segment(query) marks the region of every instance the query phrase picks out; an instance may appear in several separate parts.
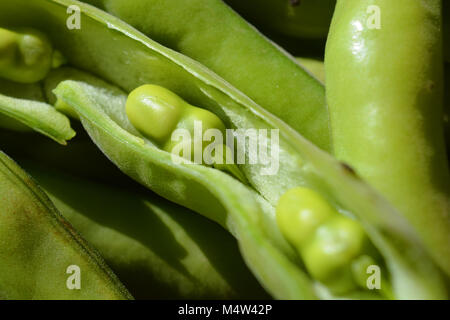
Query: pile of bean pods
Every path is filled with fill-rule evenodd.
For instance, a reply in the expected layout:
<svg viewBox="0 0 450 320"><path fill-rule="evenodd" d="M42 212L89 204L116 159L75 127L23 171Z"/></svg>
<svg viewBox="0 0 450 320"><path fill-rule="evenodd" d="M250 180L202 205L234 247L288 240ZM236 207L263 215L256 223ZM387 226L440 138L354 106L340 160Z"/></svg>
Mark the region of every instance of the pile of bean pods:
<svg viewBox="0 0 450 320"><path fill-rule="evenodd" d="M450 0L90 0L0 0L0 299L449 299L450 290L450 182L448 152L450 145Z"/></svg>

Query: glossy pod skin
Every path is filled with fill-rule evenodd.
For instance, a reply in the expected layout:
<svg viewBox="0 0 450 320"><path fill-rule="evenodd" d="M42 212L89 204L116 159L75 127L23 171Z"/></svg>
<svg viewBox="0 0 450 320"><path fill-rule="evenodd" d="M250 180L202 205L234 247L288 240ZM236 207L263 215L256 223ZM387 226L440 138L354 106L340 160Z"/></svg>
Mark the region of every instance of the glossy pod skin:
<svg viewBox="0 0 450 320"><path fill-rule="evenodd" d="M0 298L5 299L131 299L132 297L101 258L60 214L46 195L22 169L2 152L0 153ZM80 289L73 288L74 280L70 278L74 273L73 266L78 266L80 274Z"/></svg>
<svg viewBox="0 0 450 320"><path fill-rule="evenodd" d="M225 2L251 22L265 30L282 35L298 38L317 38L324 39L327 37L328 31L331 21L336 0L260 0L225 0Z"/></svg>
<svg viewBox="0 0 450 320"><path fill-rule="evenodd" d="M49 196L52 201L64 216L100 253L105 260L136 299L263 299L268 297L246 267L240 256L235 240L217 225L198 215L163 199L145 190L117 187L74 177L29 161L21 161Z"/></svg>
<svg viewBox="0 0 450 320"><path fill-rule="evenodd" d="M442 79L441 0L419 0L369 1L338 1L328 40L325 64L327 75L327 96L332 123L334 147L337 158L350 164L363 177L384 195L407 218L417 231L434 259L446 273L450 275L450 180L443 138L442 119L443 84ZM377 5L381 15L381 28L369 28L369 22L375 12L368 10L370 5ZM398 46L398 39L401 34L403 46ZM345 72L340 68L345 64Z"/></svg>
<svg viewBox="0 0 450 320"><path fill-rule="evenodd" d="M120 18L163 45L190 57L201 63L229 82L267 110L277 116L319 147L327 151L331 150L328 113L326 108L324 87L295 63L294 59L267 39L231 9L221 0L173 0L169 1L149 0L89 0L85 2L95 5ZM304 4L318 9L317 1L311 0Z"/></svg>
<svg viewBox="0 0 450 320"><path fill-rule="evenodd" d="M118 20L91 7L80 5L83 23L82 32L74 34L65 29L66 7L74 2L68 0L48 1L30 1L1 2L0 15L3 21L43 30L72 66L92 72L111 84L106 85L93 81L62 81L54 91L58 99L71 106L98 147L127 175L166 198L211 218L229 230L237 239L245 261L257 278L274 298L333 298L327 288L320 284L304 270L298 256L284 239L275 222L274 207L283 193L297 186L305 186L321 194L336 210L348 212L359 221L386 264L395 298L447 298L441 277L422 248L413 231L396 211L347 167L337 162L213 73L190 59L159 45ZM174 163L170 154L145 137L130 123L125 111L127 93L144 84L155 84L167 88L192 105L207 109L217 115L228 128L258 128L279 130L280 172L272 176L259 175L261 166L245 164L238 166L249 181L249 186L216 169L200 165ZM38 23L28 18L31 13L40 17L45 23ZM365 295L351 291L350 296L360 298Z"/></svg>

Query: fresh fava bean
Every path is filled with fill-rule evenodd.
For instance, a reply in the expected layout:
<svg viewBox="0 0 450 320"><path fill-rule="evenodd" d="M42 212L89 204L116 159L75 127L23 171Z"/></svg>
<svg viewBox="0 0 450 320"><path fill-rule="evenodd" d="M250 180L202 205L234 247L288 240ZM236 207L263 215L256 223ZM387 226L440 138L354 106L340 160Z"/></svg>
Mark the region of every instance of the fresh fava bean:
<svg viewBox="0 0 450 320"><path fill-rule="evenodd" d="M46 77L51 68L58 67L63 61L62 55L58 51L53 49L48 38L41 32L31 28L23 29L22 34L12 30L0 28L0 127L16 131L27 131L34 130L41 133L62 144L71 139L76 133L71 129L69 119L46 103L39 81Z"/></svg>
<svg viewBox="0 0 450 320"><path fill-rule="evenodd" d="M447 154L450 147L450 125L449 121L450 107L450 64L446 62L444 67L445 75L444 100L444 117L443 115L444 123L444 128L447 147ZM321 82L325 83L325 67L323 61L311 58L297 57L296 60L307 70Z"/></svg>
<svg viewBox="0 0 450 320"><path fill-rule="evenodd" d="M367 278L366 268L354 267L355 263L360 265L362 257L364 266L380 264L370 257L374 251L370 246L370 242L360 224L354 220L339 213L319 194L311 189L299 187L290 190L281 197L276 210L278 224L282 232L299 253L309 273L316 279L325 284L336 294L344 294L357 289L367 289L366 281L360 281Z"/></svg>
<svg viewBox="0 0 450 320"><path fill-rule="evenodd" d="M263 299L268 297L248 270L239 254L238 248L234 239L216 224L184 208L167 201L142 188L123 188L78 178L29 161L21 161L46 192L65 218L97 249L122 282L136 299L241 299Z"/></svg>
<svg viewBox="0 0 450 320"><path fill-rule="evenodd" d="M0 28L0 77L9 80L21 83L33 83L42 80L47 74L51 68L60 66L64 60L61 54L57 51L53 50L51 43L45 35L38 31L30 29L17 32L16 31Z"/></svg>
<svg viewBox="0 0 450 320"><path fill-rule="evenodd" d="M86 243L60 214L45 194L25 172L3 153L0 151L0 298L5 299L129 299L131 296L104 262L97 252Z"/></svg>
<svg viewBox="0 0 450 320"><path fill-rule="evenodd" d="M172 92L160 86L152 85L143 85L132 91L129 95L126 104L126 110L128 118L138 131L148 138L157 142L162 149L174 153L191 161L197 162L196 154L200 154L199 164L203 163L210 164L215 168L227 171L245 183L245 178L237 166L233 162L231 151L222 141L216 141L208 143L204 140L205 134L208 130L213 129L218 130L218 137L225 138L225 125L213 112L190 105ZM173 138L173 132L177 129L186 129L191 141L183 142L183 147L188 144L187 148L179 149L175 147L181 142L175 142ZM209 155L204 153L208 147ZM199 128L200 132L196 133L197 127ZM185 149L187 150L188 154L184 154ZM227 159L227 151L229 155Z"/></svg>
<svg viewBox="0 0 450 320"><path fill-rule="evenodd" d="M279 34L299 38L321 38L326 39L335 6L336 0L323 0L319 1L315 0L248 0L244 1L240 0L225 0L225 2L251 22L265 30Z"/></svg>
<svg viewBox="0 0 450 320"><path fill-rule="evenodd" d="M391 201L414 227L434 259L446 273L450 276L450 179L444 144L442 122L442 68L441 0L381 0L369 1L338 1L329 36L325 63L327 75L327 97L332 121L331 125L336 156L354 167L356 171ZM376 20L372 20L374 12L381 14L380 27L376 28ZM367 9L372 5L377 5L375 12ZM399 36L403 44L398 46ZM345 73L341 70L345 63Z"/></svg>
<svg viewBox="0 0 450 320"><path fill-rule="evenodd" d="M0 16L3 21L30 27L37 20L29 19L30 15L42 19L40 26L73 66L93 73L112 84L103 86L82 81L62 81L55 90L56 96L75 111L98 147L124 172L137 181L168 199L194 210L214 220L229 230L238 240L244 259L262 285L276 298L298 298L333 297L327 287L317 289L318 284L304 269L295 252L282 236L276 222L273 207L284 192L295 186L306 186L325 196L339 212L348 212L358 219L385 262L395 298L440 298L447 297L441 276L423 249L414 232L394 208L369 187L347 167L337 162L213 73L188 58L161 46L122 22L92 7L68 0L49 1L19 0L12 2L0 2ZM261 166L244 164L239 167L249 181L248 187L215 168L174 163L172 155L144 137L129 121L125 107L127 95L115 85L128 92L147 82L166 87L193 105L208 109L217 115L228 128L257 128L279 130L280 170L277 175L260 175ZM78 4L83 24L82 31L75 34L65 28L67 5Z"/></svg>
<svg viewBox="0 0 450 320"><path fill-rule="evenodd" d="M218 201L227 205L227 206L236 205L231 202L233 191L237 191L239 195L236 199L240 199L240 203L246 205L248 210L251 203L247 200L251 200L254 196L242 189L238 182L231 183L231 182L218 175L216 170L206 168L201 166L191 167L192 170L185 170L181 177L177 175L177 190L176 194L164 193L172 190L163 189L159 189L155 182L161 181L162 177L166 175L177 166L171 163L170 156L167 156L159 152L150 145L147 145L136 139L121 130L117 130L117 125L100 114L98 112L105 114L108 110L100 105L94 106L89 106L87 101L91 101L96 104L105 99L101 98L96 99L94 96L106 92L104 89L100 90L94 95L94 88L87 87L84 89L85 84L77 83L69 81L61 83L55 91L58 97L68 103L70 102L72 107L74 107L79 113L88 130L92 133L96 131L97 136L96 143L102 146L103 151L108 150L107 140L112 141L123 141L123 143L118 144L113 142L111 145L118 149L127 148L127 161L129 164L130 159L134 159L131 161L142 161L142 164L138 164L126 167L125 158L120 159L120 157L115 156L113 152L107 151L106 152L111 159L116 162L116 164L131 176L142 183L159 192L161 192L170 198L180 202L187 206L194 206L193 208L197 211L202 213L225 226L232 232L234 233L240 243L245 257L251 257L256 252L251 250L246 251L248 245L250 244L245 242L254 239L242 238L248 234L247 231L251 230L253 235L256 230L252 230L252 226L251 220L247 220L245 227L246 231L242 231L241 226L235 224L234 219L246 219L244 213L246 213L237 207L233 210L229 209L226 214L230 214L226 220L232 224L224 224L222 214L218 209L214 209L214 215L208 214L195 201L197 197L194 192L193 197L186 196L190 201L183 202L183 198L180 198L179 187L185 184L184 190L193 190L199 186L195 186L197 182L208 185L208 191L200 192L202 201L202 203L210 197L206 192L213 192L213 197L217 197ZM401 293L397 292L394 296L398 298L400 293L400 297L412 297L418 294L422 296L424 294L431 294L428 290L435 286L428 287L431 283L429 275L424 278L426 283L424 288L419 284L420 280L415 278L413 281L415 286L419 285L422 289L412 292L407 290ZM269 261L274 262L273 258L281 264L272 265L273 269L270 272L270 278L273 279L275 275L275 271L281 272L277 277L281 275L287 275L287 271L293 266L287 268L284 264L288 261L279 260L279 256L274 255L271 259L267 260L265 263ZM250 260L249 265L255 269L252 270L259 270L256 273L262 283L273 289L272 285L275 285L269 282L264 273L257 273L261 270L260 260L255 260L260 258L253 256L253 259ZM157 170L157 162L162 161L169 161L171 170L170 168L168 173L159 170L166 166L163 162L161 167ZM395 222L400 224L396 226L401 229L395 229L395 235L389 235L391 236L397 237L403 232L402 229L407 227L399 221ZM144 180L147 175L142 170L143 166L147 166L151 170L152 180ZM343 288L350 290L347 283L345 288L343 284L341 286L335 285L336 292L341 292L345 291ZM393 221L390 219L399 219L394 210L385 221ZM414 252L421 245L417 244L410 244L411 248L415 248ZM437 288L432 289L436 295L435 297L439 297L442 293L437 293L440 291L435 291ZM281 292L280 287L271 294L276 294ZM92 119L98 119L93 123L87 122L89 118ZM352 297L366 297L362 294L357 294ZM435 276L438 275L438 271L434 270L432 274ZM115 118L120 119L124 119L124 117L118 116L116 114ZM411 241L413 239L405 240L400 241L400 243ZM398 282L394 285L403 285L410 286L405 283L399 284ZM399 258L396 254L393 258L394 261ZM104 123L100 126L96 127L96 123ZM410 282L411 281L411 274L407 277ZM282 288L286 290L285 286L289 283L285 283ZM186 177L191 177L190 179L182 181ZM241 202L244 197L246 199L245 203ZM114 110L121 110L117 107L114 107ZM125 125L121 123L118 123L120 127ZM371 239L381 240L379 238L375 237ZM360 186L353 191L356 193ZM263 241L260 245L267 245ZM272 248L269 252L275 253ZM302 285L303 291L307 288ZM383 292L383 296L387 297L386 293ZM353 292L348 295L343 296L352 296ZM220 197L226 194L226 198ZM209 207L213 205L213 203L209 203ZM384 243L384 245L390 246L390 244ZM356 271L355 275L362 274L357 272ZM407 279L403 278L401 282L405 281ZM329 297L329 293L323 295ZM356 197L355 196L351 199L354 201ZM388 228L385 231L389 233ZM387 252L388 252L393 248L391 247ZM305 291L301 294L303 297ZM94 110L98 107L98 111ZM215 182L211 184L207 182ZM335 220L339 222L339 218ZM257 227L261 229L261 225ZM259 237L259 241L263 240ZM256 250L255 246L252 250ZM264 250L268 250L267 246ZM382 254L386 254L385 250ZM354 264L358 264L356 260ZM409 268L412 264L408 264ZM427 267L428 271L432 271ZM290 280L292 285L292 277ZM297 278L297 282L301 279ZM331 288L327 288L327 290L331 290ZM158 177L161 173L161 178ZM291 277L295 275L292 273ZM133 171L137 169L138 171ZM380 224L383 225L384 222ZM285 257L290 257L289 255Z"/></svg>
<svg viewBox="0 0 450 320"><path fill-rule="evenodd" d="M231 9L221 0L173 0L169 1L149 0L87 0L86 2L96 5L128 23L160 43L200 62L236 87L264 108L284 121L322 149L331 151L331 145L328 116L323 85L302 69L291 57L261 34ZM317 0L305 1L304 6L313 7L315 12L322 10ZM327 11L332 12L332 4L326 0Z"/></svg>

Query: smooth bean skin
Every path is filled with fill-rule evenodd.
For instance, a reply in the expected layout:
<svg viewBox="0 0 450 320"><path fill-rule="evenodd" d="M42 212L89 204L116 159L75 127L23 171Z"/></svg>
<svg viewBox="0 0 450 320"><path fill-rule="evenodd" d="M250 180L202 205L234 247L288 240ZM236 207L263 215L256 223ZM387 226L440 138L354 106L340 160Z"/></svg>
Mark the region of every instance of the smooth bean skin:
<svg viewBox="0 0 450 320"><path fill-rule="evenodd" d="M226 0L224 1L248 20L264 30L287 36L298 38L326 38L331 21L336 0L303 0L299 1L285 0Z"/></svg>
<svg viewBox="0 0 450 320"><path fill-rule="evenodd" d="M132 91L128 96L126 104L126 109L127 115L130 121L138 131L151 140L155 141L161 146L163 150L174 153L191 161L195 161L196 143L201 146L202 155L201 164L205 163L226 171L245 182L245 177L234 163L227 162L227 151L232 151L223 143L226 141L218 142L208 142L203 140L206 131L210 129L217 129L225 141L225 126L221 119L211 112L191 105L169 90L160 86L147 84L139 87ZM186 141L180 142L171 138L176 129L183 129L188 131L192 139ZM182 151L174 149L181 143L189 145L190 155L185 155ZM195 121L202 125L201 137L196 137L195 128ZM211 151L211 156L203 154L209 146L215 149ZM197 143L196 138L202 139Z"/></svg>
<svg viewBox="0 0 450 320"><path fill-rule="evenodd" d="M209 68L248 96L261 106L281 119L319 147L327 151L331 151L331 144L329 126L329 118L325 101L325 93L323 85L299 66L294 60L260 33L220 0L173 0L169 1L149 0L86 0L85 2L93 4L120 18L156 41L168 47L192 58ZM314 0L305 4L319 8Z"/></svg>
<svg viewBox="0 0 450 320"><path fill-rule="evenodd" d="M40 81L48 74L49 70L53 67L59 66L63 60L62 56L58 52L53 50L52 45L46 36L42 33L38 31L30 29L17 32L8 29L0 28L0 77L9 80L21 83L34 83Z"/></svg>
<svg viewBox="0 0 450 320"><path fill-rule="evenodd" d="M170 144L171 133L177 128L182 128L191 129L193 134L193 121L197 120L202 122L204 130L211 129L217 129L223 132L225 131L225 126L221 120L216 115L209 111L191 105L169 90L160 86L152 85L143 85L132 91L128 96L126 107L128 117L131 122L141 133L163 145L165 150L171 152Z"/></svg>
<svg viewBox="0 0 450 320"><path fill-rule="evenodd" d="M441 0L418 0L338 1L329 36L325 61L327 94L336 157L349 164L388 199L409 221L416 230L433 258L446 273L450 276L450 179L443 138L442 117L443 86L442 81ZM381 16L381 29L369 28L368 24L374 12L368 11L370 5L378 6ZM398 46L399 36L402 40L402 45Z"/></svg>
<svg viewBox="0 0 450 320"><path fill-rule="evenodd" d="M0 298L5 299L126 299L132 298L128 292L98 254L72 227L68 221L63 218L53 204L30 176L2 152L0 152ZM71 289L69 285L74 282L69 278L74 273L67 268L71 266L79 266L80 289Z"/></svg>
<svg viewBox="0 0 450 320"><path fill-rule="evenodd" d="M325 284L337 294L345 294L357 289L360 281L355 280L364 276L366 270L360 270L358 274L353 275L352 263L359 257L364 254L368 243L368 239L364 230L359 223L338 213L321 195L309 188L299 187L290 190L281 197L276 210L277 222L282 232L302 257L308 271L317 280Z"/></svg>

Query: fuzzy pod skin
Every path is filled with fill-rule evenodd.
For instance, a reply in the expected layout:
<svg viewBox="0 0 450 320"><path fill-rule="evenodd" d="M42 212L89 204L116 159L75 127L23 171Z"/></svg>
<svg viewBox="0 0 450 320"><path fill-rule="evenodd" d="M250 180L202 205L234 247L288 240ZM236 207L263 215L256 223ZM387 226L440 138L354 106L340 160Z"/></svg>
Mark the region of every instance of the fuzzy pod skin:
<svg viewBox="0 0 450 320"><path fill-rule="evenodd" d="M35 181L4 153L0 151L0 299L71 299L106 299L131 299L132 297L105 263L98 253L84 240L60 214L44 192L36 185ZM69 285L73 283L69 278L73 272L70 268L76 265L79 269L80 286L73 288Z"/></svg>
<svg viewBox="0 0 450 320"><path fill-rule="evenodd" d="M434 259L445 272L450 275L450 209L449 187L450 181L443 136L442 119L443 83L441 16L441 0L349 0L337 2L326 50L327 98L331 117L334 146L336 157L354 167L357 172L390 200L410 222L419 234Z"/></svg>
<svg viewBox="0 0 450 320"><path fill-rule="evenodd" d="M250 273L239 254L238 247L233 237L214 223L184 208L167 201L144 189L137 186L124 188L79 178L28 160L19 160L40 184L55 205L69 222L97 249L105 260L136 299L264 299L269 297Z"/></svg>
<svg viewBox="0 0 450 320"><path fill-rule="evenodd" d="M284 121L322 149L330 152L331 146L328 114L325 101L325 93L323 85L299 66L292 58L262 35L257 30L220 0L173 0L169 1L149 0L85 0L84 2L91 3L123 20L158 42L198 61L219 75L263 107ZM306 5L318 8L312 0Z"/></svg>

